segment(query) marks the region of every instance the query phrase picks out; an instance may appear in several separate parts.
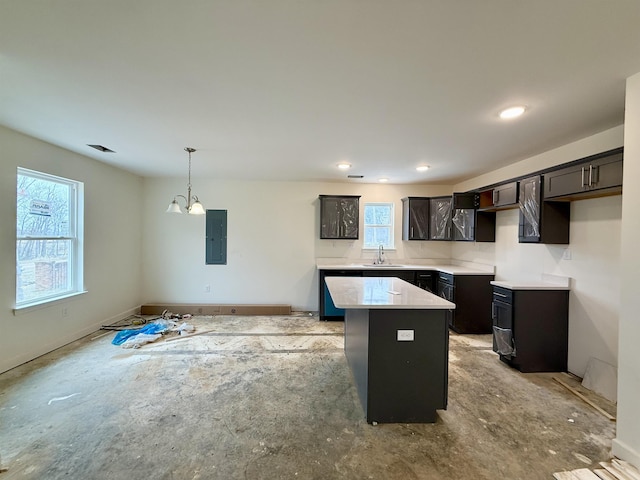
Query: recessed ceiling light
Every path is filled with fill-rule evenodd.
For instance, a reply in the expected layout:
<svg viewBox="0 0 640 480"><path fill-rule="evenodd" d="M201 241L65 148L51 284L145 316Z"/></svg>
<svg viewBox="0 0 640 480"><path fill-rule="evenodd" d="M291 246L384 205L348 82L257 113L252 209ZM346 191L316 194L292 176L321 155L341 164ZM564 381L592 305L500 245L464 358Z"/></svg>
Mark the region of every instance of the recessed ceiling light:
<svg viewBox="0 0 640 480"><path fill-rule="evenodd" d="M387 178L381 178L380 177L379 182L384 183L388 182L390 180Z"/></svg>
<svg viewBox="0 0 640 480"><path fill-rule="evenodd" d="M518 117L524 113L527 107L523 106L514 106L508 108L501 111L499 115L501 119L512 119Z"/></svg>
<svg viewBox="0 0 640 480"><path fill-rule="evenodd" d="M351 164L344 162L342 162L337 164L337 167L342 170L346 170L350 168L351 168Z"/></svg>
<svg viewBox="0 0 640 480"><path fill-rule="evenodd" d="M420 172L422 172L427 171L430 167L427 165L421 165L417 167L416 166L416 170Z"/></svg>

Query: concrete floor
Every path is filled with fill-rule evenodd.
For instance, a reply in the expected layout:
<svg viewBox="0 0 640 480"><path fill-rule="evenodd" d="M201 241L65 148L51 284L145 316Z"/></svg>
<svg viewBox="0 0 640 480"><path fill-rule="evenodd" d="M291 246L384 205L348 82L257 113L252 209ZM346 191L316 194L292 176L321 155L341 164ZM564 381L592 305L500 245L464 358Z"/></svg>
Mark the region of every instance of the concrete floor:
<svg viewBox="0 0 640 480"><path fill-rule="evenodd" d="M102 331L0 375L0 454L5 471L0 479L327 479L551 479L552 472L588 467L609 459L615 425L554 381L551 374L522 374L501 363L491 349L491 336L452 335L450 339L449 405L434 424L366 424L343 352L342 322L320 322L314 317L218 317L194 317L198 336L176 340L164 339L132 351L111 345L112 333L100 337ZM600 405L611 410L614 406L599 398Z"/></svg>

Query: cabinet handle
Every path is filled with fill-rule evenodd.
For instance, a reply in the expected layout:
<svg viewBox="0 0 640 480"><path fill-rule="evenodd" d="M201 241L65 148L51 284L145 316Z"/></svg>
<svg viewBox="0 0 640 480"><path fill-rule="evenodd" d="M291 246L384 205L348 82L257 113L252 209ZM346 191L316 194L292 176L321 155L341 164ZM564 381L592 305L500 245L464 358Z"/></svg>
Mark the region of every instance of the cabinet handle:
<svg viewBox="0 0 640 480"><path fill-rule="evenodd" d="M498 195L498 191L494 190L492 192L492 203L495 205L497 203Z"/></svg>
<svg viewBox="0 0 640 480"><path fill-rule="evenodd" d="M410 232L410 237L413 238L414 236L414 227L411 227Z"/></svg>
<svg viewBox="0 0 640 480"><path fill-rule="evenodd" d="M507 295L496 292L494 292L494 295L497 296L504 298L508 297L507 296Z"/></svg>
<svg viewBox="0 0 640 480"><path fill-rule="evenodd" d="M492 319L496 319L495 307L495 303L492 303Z"/></svg>
<svg viewBox="0 0 640 480"><path fill-rule="evenodd" d="M589 168L589 187L593 186L592 185L593 171L593 165L590 165Z"/></svg>
<svg viewBox="0 0 640 480"><path fill-rule="evenodd" d="M585 169L586 168L582 167L581 172L581 187L585 187Z"/></svg>

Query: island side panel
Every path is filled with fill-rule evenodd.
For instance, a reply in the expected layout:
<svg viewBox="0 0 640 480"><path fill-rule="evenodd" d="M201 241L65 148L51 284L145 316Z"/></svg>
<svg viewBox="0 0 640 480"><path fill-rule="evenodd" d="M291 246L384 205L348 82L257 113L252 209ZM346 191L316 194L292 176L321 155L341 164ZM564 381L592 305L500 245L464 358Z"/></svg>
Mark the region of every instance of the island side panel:
<svg viewBox="0 0 640 480"><path fill-rule="evenodd" d="M367 402L369 355L369 309L349 309L345 311L344 347L346 357L355 382L359 398L363 408L366 418L367 412Z"/></svg>
<svg viewBox="0 0 640 480"><path fill-rule="evenodd" d="M367 421L382 423L435 423L437 409L446 409L448 390L448 349L449 337L446 310L419 310L371 309L369 313L369 364ZM413 341L398 341L398 330L413 331Z"/></svg>

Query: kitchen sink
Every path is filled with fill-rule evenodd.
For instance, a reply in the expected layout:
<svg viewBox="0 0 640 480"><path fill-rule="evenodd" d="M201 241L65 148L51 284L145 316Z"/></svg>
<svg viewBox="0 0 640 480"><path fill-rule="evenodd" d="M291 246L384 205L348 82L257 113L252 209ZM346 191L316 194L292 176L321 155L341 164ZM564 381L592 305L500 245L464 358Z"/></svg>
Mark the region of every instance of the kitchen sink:
<svg viewBox="0 0 640 480"><path fill-rule="evenodd" d="M362 266L366 267L385 268L404 268L405 266L406 265L390 264L386 263L384 264L363 264Z"/></svg>

